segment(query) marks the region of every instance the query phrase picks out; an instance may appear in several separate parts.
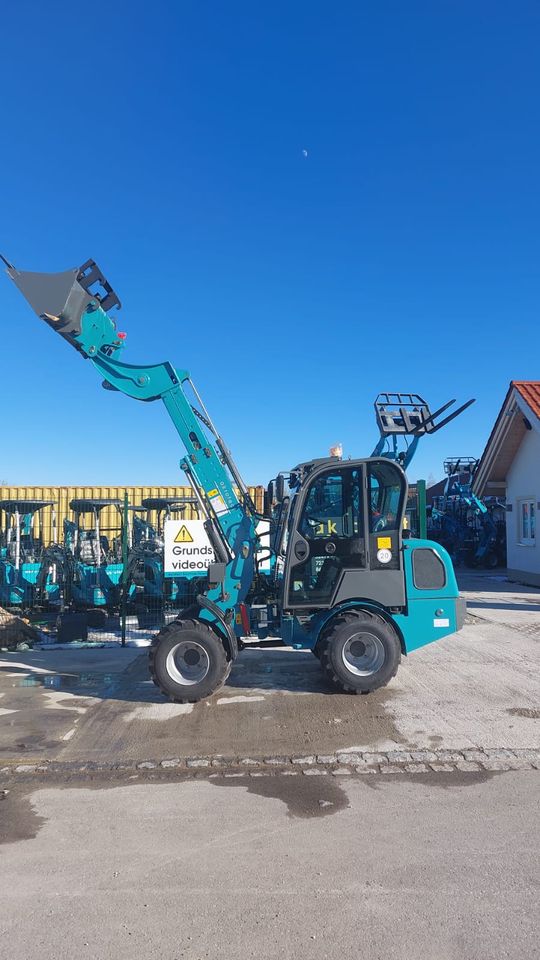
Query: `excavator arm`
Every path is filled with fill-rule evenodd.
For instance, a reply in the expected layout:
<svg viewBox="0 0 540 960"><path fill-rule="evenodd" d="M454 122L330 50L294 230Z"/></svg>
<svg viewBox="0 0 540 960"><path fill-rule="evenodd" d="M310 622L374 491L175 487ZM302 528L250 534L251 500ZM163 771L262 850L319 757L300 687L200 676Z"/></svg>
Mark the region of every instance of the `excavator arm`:
<svg viewBox="0 0 540 960"><path fill-rule="evenodd" d="M162 400L187 453L180 463L194 490L217 561L209 570L209 589L199 597L200 618L216 624L224 634L230 648L235 646L235 609L246 597L254 578L254 556L258 543L256 528L259 518L248 492L229 451L214 426L186 370L177 370L168 362L149 365L127 364L120 359L127 334L118 331L108 311L121 306L119 298L92 259L78 268L55 274L20 271L2 257L7 267L7 273L41 319L93 364L103 378L103 386L144 402Z"/></svg>

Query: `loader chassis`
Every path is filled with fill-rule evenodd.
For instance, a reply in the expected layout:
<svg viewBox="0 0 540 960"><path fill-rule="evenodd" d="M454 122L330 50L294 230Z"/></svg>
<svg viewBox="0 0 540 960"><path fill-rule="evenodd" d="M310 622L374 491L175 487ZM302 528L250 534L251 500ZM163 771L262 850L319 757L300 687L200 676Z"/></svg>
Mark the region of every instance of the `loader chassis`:
<svg viewBox="0 0 540 960"><path fill-rule="evenodd" d="M364 693L386 684L395 675L402 654L460 629L464 611L449 556L441 546L427 541L403 540L402 530L408 483L394 444L389 458L381 456L344 462L334 457L301 464L276 480L266 514L274 529L274 556L270 575L257 573L257 552L262 548L256 530L261 519L228 449L216 429L186 370L177 370L169 363L130 366L118 359L126 341L107 312L121 303L94 261L57 275L20 272L6 262L8 273L39 316L99 370L105 387L143 401L162 400L187 453L181 463L191 485L217 561L209 567L208 584L193 604L157 634L150 650L150 674L164 694L176 702L195 702L212 694L225 680L247 634L267 633L284 643L315 652L331 685L349 692ZM384 417L385 406L404 395L385 395L381 408L381 437L433 431L436 416L423 406L410 421L400 408L399 416ZM408 395L414 408L417 395Z"/></svg>

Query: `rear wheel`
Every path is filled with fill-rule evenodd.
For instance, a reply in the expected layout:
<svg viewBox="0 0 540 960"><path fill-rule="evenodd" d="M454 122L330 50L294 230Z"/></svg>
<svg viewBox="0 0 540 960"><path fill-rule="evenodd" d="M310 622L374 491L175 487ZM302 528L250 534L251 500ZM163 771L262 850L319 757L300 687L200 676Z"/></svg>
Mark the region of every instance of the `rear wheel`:
<svg viewBox="0 0 540 960"><path fill-rule="evenodd" d="M401 649L399 640L395 632L387 622L365 611L350 611L335 618L321 639L319 648L321 664L325 674L332 684L348 693L368 693L387 684L396 674L401 658Z"/></svg>
<svg viewBox="0 0 540 960"><path fill-rule="evenodd" d="M231 668L223 644L209 625L198 620L177 620L166 626L157 634L150 649L150 672L154 682L165 696L175 703L192 703L211 696L226 680Z"/></svg>

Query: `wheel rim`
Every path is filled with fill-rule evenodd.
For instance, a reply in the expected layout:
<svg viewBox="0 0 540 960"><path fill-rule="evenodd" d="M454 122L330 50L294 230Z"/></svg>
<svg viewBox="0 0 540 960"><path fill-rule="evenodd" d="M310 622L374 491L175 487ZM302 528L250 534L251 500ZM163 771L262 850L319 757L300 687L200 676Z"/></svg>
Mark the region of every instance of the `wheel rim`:
<svg viewBox="0 0 540 960"><path fill-rule="evenodd" d="M381 640L370 632L360 631L349 638L342 648L342 658L345 668L351 673L357 676L369 676L379 671L385 662L385 649Z"/></svg>
<svg viewBox="0 0 540 960"><path fill-rule="evenodd" d="M203 646L195 641L183 640L176 644L167 655L166 668L169 675L176 683L189 686L199 683L206 677L210 668L210 660L207 652Z"/></svg>

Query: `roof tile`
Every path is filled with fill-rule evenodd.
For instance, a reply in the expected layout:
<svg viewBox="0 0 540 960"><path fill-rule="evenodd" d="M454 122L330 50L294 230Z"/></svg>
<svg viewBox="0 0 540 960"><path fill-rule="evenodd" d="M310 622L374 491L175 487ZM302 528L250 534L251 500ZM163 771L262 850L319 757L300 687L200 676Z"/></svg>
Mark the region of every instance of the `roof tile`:
<svg viewBox="0 0 540 960"><path fill-rule="evenodd" d="M528 405L533 413L540 419L540 381L512 381L512 386L517 390Z"/></svg>

